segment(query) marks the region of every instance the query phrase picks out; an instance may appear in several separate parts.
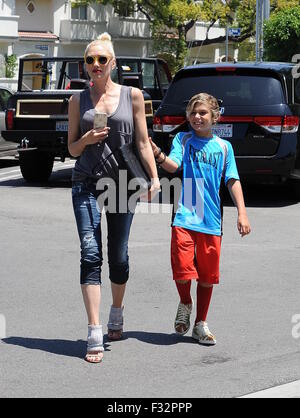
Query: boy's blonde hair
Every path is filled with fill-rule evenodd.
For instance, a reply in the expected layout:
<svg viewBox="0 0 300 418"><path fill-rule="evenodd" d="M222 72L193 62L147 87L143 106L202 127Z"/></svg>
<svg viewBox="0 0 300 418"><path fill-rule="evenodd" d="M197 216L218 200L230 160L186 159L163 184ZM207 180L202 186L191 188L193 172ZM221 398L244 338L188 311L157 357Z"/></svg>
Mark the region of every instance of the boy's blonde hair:
<svg viewBox="0 0 300 418"><path fill-rule="evenodd" d="M186 108L186 115L189 117L193 110L195 106L195 105L199 103L204 104L210 107L212 114L212 116L215 122L219 119L220 113L219 103L215 97L206 93L201 93L194 95L190 100Z"/></svg>
<svg viewBox="0 0 300 418"><path fill-rule="evenodd" d="M84 53L84 57L85 59L88 54L88 52L89 48L95 45L100 45L106 48L112 57L113 58L115 58L115 54L113 44L111 40L111 36L107 32L103 32L105 33L100 34L97 39L89 43L86 48Z"/></svg>

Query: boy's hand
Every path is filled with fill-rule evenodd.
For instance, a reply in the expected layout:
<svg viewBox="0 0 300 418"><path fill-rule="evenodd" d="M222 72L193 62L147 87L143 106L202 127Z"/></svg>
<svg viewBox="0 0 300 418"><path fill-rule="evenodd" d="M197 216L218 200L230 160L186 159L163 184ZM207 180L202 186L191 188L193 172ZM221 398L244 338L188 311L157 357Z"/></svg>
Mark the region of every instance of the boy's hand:
<svg viewBox="0 0 300 418"><path fill-rule="evenodd" d="M156 158L157 154L161 151L160 149L153 141L151 137L148 137L149 139L150 144L152 148L153 153Z"/></svg>
<svg viewBox="0 0 300 418"><path fill-rule="evenodd" d="M241 236L242 237L250 233L251 231L251 227L248 218L246 214L244 214L238 216L237 225L238 230Z"/></svg>

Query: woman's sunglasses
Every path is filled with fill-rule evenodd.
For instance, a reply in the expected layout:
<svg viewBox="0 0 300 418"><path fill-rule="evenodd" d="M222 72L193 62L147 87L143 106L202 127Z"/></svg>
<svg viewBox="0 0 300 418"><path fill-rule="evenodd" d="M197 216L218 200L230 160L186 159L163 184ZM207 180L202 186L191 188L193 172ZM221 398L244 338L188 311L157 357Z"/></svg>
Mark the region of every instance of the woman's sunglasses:
<svg viewBox="0 0 300 418"><path fill-rule="evenodd" d="M110 59L110 58L106 56L102 56L100 55L98 56L88 56L85 58L85 62L88 64L94 64L97 60L100 65L106 65Z"/></svg>

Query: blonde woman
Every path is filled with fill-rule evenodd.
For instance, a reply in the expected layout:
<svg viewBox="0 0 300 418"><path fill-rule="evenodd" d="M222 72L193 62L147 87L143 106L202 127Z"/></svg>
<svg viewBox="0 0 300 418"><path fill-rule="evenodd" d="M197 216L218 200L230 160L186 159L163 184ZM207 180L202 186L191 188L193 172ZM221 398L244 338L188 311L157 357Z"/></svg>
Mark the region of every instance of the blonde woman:
<svg viewBox="0 0 300 418"><path fill-rule="evenodd" d="M142 162L152 181L152 193L160 189L156 166L147 132L143 94L139 89L120 85L112 81L111 72L116 66L115 54L110 35L104 32L98 39L87 45L84 56L86 69L91 81L91 87L71 97L69 104L69 121L68 146L71 156L78 157L72 175L72 195L74 211L81 247L80 282L88 320L87 352L85 358L88 362L97 363L101 362L103 357L103 333L99 315L101 295L101 268L102 264L101 213L97 205L97 199L101 193L96 186L99 179L106 177L118 180L119 163L115 152L121 145L135 140ZM125 213L118 211L106 212L109 273L112 293L112 303L108 323L108 339L117 340L122 339L123 325L123 301L126 285L129 275L128 241L133 215L129 210ZM97 129L93 128L95 111L107 114L107 126Z"/></svg>

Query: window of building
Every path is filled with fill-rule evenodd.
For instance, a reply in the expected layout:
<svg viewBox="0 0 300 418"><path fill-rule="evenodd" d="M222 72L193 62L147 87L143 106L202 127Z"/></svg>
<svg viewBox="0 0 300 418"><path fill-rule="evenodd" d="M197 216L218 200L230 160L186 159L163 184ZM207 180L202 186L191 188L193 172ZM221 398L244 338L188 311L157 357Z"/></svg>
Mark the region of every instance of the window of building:
<svg viewBox="0 0 300 418"><path fill-rule="evenodd" d="M27 11L31 14L35 11L36 7L33 1L31 0L27 3L26 7Z"/></svg>
<svg viewBox="0 0 300 418"><path fill-rule="evenodd" d="M71 10L71 17L72 19L87 20L87 5L83 5L85 6L72 7Z"/></svg>
<svg viewBox="0 0 300 418"><path fill-rule="evenodd" d="M134 2L129 2L126 0L122 0L120 1L114 5L114 9L115 13L119 16L126 17L133 17L134 15L135 7Z"/></svg>

